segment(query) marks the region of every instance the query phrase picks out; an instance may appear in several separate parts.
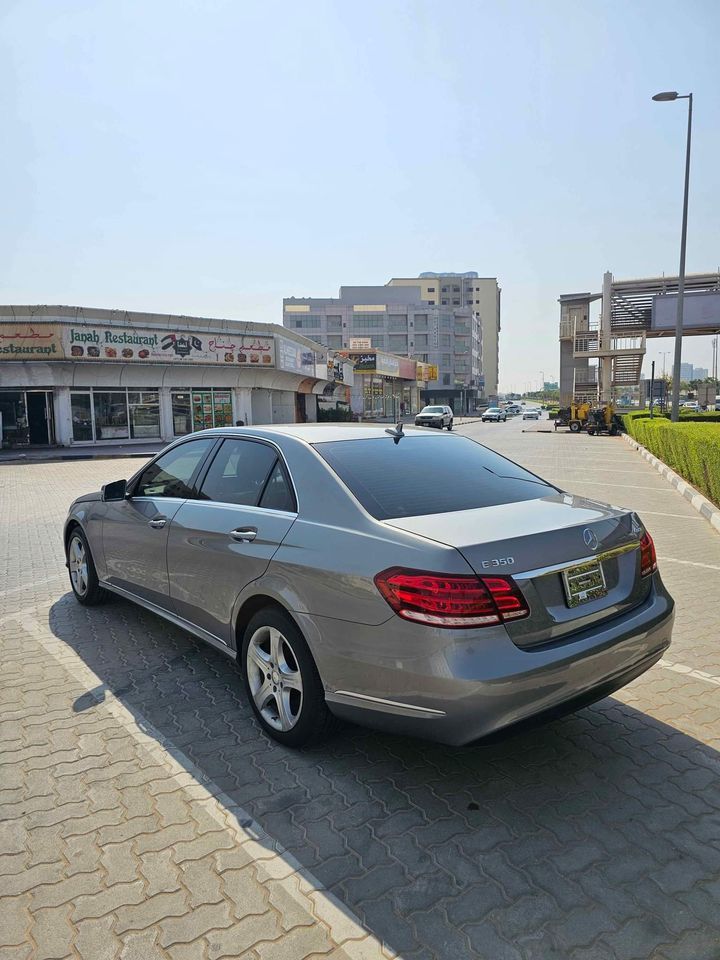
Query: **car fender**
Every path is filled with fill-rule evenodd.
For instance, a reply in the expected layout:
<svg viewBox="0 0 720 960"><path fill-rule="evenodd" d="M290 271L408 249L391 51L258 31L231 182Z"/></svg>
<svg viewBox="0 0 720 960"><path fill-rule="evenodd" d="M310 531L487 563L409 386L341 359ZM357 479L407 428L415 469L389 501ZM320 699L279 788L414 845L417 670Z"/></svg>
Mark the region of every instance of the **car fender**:
<svg viewBox="0 0 720 960"><path fill-rule="evenodd" d="M103 579L106 568L101 536L104 505L98 501L78 501L72 505L64 524L63 531L63 551L66 553L70 527L76 525L80 526L88 541L97 573L99 578Z"/></svg>

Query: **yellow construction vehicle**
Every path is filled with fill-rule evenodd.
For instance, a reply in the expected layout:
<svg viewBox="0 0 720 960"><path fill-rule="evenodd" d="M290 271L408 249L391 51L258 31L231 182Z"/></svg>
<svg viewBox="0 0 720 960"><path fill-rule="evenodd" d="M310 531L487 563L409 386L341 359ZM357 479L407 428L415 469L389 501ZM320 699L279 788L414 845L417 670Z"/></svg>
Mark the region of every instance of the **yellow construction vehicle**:
<svg viewBox="0 0 720 960"><path fill-rule="evenodd" d="M611 436L615 436L619 433L623 426L622 420L615 412L615 407L610 402L593 409L589 411L586 427L588 434L593 435L605 433Z"/></svg>
<svg viewBox="0 0 720 960"><path fill-rule="evenodd" d="M583 402L579 404L573 402L569 407L560 409L557 414L554 423L555 431L560 427L568 427L571 432L578 433L588 426L588 419L591 413L591 404L587 402Z"/></svg>

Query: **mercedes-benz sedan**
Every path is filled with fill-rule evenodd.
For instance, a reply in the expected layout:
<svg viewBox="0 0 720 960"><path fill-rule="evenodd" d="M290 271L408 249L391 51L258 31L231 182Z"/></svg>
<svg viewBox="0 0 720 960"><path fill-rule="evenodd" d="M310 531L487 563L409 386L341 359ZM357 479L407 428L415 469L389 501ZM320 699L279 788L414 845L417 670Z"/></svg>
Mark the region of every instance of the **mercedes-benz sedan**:
<svg viewBox="0 0 720 960"><path fill-rule="evenodd" d="M73 502L63 531L72 590L80 604L95 605L114 593L145 607L237 659L249 700L261 726L281 743L296 746L321 737L335 717L459 745L547 711L567 710L603 697L653 666L670 643L674 605L659 576L652 539L634 513L570 495L465 436L342 424L214 429L177 440L127 481L120 480Z"/></svg>

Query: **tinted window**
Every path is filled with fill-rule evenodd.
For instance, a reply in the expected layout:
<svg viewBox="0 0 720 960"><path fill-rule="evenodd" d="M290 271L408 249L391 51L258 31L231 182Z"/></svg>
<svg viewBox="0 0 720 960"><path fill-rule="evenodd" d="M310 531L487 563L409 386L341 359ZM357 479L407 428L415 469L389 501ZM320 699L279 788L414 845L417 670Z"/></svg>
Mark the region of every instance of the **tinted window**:
<svg viewBox="0 0 720 960"><path fill-rule="evenodd" d="M225 440L213 461L201 486L200 499L210 500L241 505L257 505L265 484L277 458L275 450L269 446L261 443L245 440Z"/></svg>
<svg viewBox="0 0 720 960"><path fill-rule="evenodd" d="M296 508L295 500L280 462L277 460L266 486L259 505L264 508L294 512Z"/></svg>
<svg viewBox="0 0 720 960"><path fill-rule="evenodd" d="M392 438L340 441L315 444L315 449L329 464L369 513L379 519L397 518L458 511L542 497L555 489L523 469L490 450L464 437L424 437L407 435L396 444Z"/></svg>
<svg viewBox="0 0 720 960"><path fill-rule="evenodd" d="M214 439L206 438L184 443L165 454L148 467L141 476L135 491L136 496L145 496L185 498L191 496L190 482L195 471L214 443Z"/></svg>

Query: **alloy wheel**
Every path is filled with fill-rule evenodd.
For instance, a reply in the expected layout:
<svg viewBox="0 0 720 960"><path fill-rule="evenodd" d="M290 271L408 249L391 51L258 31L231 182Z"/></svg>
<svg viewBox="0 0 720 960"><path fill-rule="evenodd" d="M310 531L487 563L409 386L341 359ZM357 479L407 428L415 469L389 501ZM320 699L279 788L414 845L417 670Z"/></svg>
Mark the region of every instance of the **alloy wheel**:
<svg viewBox="0 0 720 960"><path fill-rule="evenodd" d="M71 580L76 593L81 597L85 596L88 590L88 565L85 545L82 539L78 536L73 536L70 542L68 552L68 561Z"/></svg>
<svg viewBox="0 0 720 960"><path fill-rule="evenodd" d="M299 720L303 702L303 681L296 656L288 639L275 627L266 626L258 628L253 634L247 648L246 665L248 684L256 706L265 721L274 729L285 732L291 730Z"/></svg>

